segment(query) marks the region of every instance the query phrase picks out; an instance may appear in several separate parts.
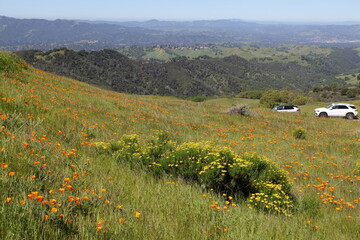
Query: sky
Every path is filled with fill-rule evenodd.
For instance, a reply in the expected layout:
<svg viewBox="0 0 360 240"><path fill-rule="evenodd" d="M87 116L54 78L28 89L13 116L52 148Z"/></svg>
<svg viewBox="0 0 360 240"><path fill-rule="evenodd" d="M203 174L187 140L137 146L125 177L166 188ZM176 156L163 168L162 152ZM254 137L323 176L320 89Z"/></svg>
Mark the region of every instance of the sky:
<svg viewBox="0 0 360 240"><path fill-rule="evenodd" d="M0 16L4 16L18 18L37 18L53 20L58 19L108 20L111 21L126 21L133 20L144 21L153 19L164 20L189 21L196 20L239 19L253 21L294 22L344 22L349 21L360 22L360 0L246 0L248 1L240 0L0 0Z"/></svg>

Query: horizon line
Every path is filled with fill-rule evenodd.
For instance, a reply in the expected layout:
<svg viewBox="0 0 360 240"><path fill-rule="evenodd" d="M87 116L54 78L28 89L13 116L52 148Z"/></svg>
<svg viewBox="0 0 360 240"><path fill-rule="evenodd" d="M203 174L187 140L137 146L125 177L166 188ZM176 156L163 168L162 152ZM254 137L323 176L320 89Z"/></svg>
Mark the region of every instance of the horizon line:
<svg viewBox="0 0 360 240"><path fill-rule="evenodd" d="M360 19L356 20L356 19L352 20L346 19L348 20L295 20L291 19L287 20L272 19L253 19L231 18L219 18L205 19L207 18L201 19L169 19L153 18L145 19L137 18L131 19L127 18L121 19L92 18L70 18L64 17L66 18L58 17L15 17L0 15L0 17L5 17L25 20L26 19L31 20L29 19L45 20L52 21L59 20L78 21L101 22L148 22L152 21L167 22L185 22L208 21L219 21L223 20L232 21L240 21L252 23L267 24L313 24L318 24L322 25L327 24L360 24Z"/></svg>

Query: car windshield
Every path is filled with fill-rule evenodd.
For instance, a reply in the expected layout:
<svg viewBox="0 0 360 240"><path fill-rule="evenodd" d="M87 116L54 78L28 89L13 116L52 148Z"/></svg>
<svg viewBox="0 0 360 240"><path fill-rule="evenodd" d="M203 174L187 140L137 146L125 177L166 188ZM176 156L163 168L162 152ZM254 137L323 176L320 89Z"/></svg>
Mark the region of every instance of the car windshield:
<svg viewBox="0 0 360 240"><path fill-rule="evenodd" d="M328 106L327 105L326 109L330 109L334 106L332 104Z"/></svg>

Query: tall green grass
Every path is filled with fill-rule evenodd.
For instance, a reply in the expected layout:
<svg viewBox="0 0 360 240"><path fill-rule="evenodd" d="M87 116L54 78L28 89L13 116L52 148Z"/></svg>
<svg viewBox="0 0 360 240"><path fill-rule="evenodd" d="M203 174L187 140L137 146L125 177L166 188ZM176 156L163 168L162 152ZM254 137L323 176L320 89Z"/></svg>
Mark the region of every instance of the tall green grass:
<svg viewBox="0 0 360 240"><path fill-rule="evenodd" d="M7 73L13 73L21 71L28 68L27 64L21 59L15 55L2 51L0 51L0 72Z"/></svg>
<svg viewBox="0 0 360 240"><path fill-rule="evenodd" d="M359 122L342 119L320 119L313 116L313 108L327 105L322 103L304 106L301 114L281 114L259 107L258 102L232 98L212 100L198 103L167 97L129 95L102 90L89 85L26 67L10 65L6 69L13 68L17 71L1 69L0 80L0 239L226 239L360 239L359 203L360 191L359 162ZM168 132L173 140L179 143L209 141L214 145L228 147L238 154L255 153L276 162L287 174L292 183L292 190L298 205L292 217L272 214L249 208L245 201L230 202L235 206L228 206L229 197L188 182L177 176L167 174L160 178L156 178L140 165L134 168L130 162L116 162L111 155L100 154L94 146L94 142L115 142L120 140L124 134L137 134L142 145L160 133ZM257 116L252 118L224 113L226 109L240 103L250 103ZM294 138L293 133L300 126L306 133L306 139ZM0 52L9 61L17 62L16 58L8 53ZM360 107L360 101L353 103Z"/></svg>

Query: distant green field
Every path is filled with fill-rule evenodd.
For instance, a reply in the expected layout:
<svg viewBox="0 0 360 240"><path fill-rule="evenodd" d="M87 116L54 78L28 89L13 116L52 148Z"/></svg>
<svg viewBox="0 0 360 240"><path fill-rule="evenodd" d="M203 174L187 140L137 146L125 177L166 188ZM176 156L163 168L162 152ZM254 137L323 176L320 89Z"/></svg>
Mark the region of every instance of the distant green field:
<svg viewBox="0 0 360 240"><path fill-rule="evenodd" d="M315 46L303 46L289 45L277 47L256 47L252 46L236 47L228 47L220 45L210 45L212 46L188 47L165 47L161 48L157 47L126 47L118 49L118 51L130 57L138 59L154 59L164 61L168 61L172 58L178 57L180 56L192 59L203 56L207 56L213 58L221 58L233 55L239 56L248 60L252 60L254 59L260 62L270 62L274 61L283 62L296 62L303 65L307 65L306 61L302 60L300 56L328 56L333 50L329 48L323 48ZM139 48L141 49L143 55L139 56Z"/></svg>
<svg viewBox="0 0 360 240"><path fill-rule="evenodd" d="M360 73L355 73L353 74L345 74L337 76L337 78L346 80L346 83L352 85L356 85L360 83L360 82L357 78L357 77Z"/></svg>

